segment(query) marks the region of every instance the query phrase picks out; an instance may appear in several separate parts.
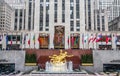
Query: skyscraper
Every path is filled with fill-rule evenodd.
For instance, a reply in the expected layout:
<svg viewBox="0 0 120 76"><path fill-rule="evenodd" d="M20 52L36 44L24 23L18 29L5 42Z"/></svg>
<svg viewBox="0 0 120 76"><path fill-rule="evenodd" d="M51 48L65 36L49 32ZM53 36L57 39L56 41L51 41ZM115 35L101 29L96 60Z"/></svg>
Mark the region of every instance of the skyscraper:
<svg viewBox="0 0 120 76"><path fill-rule="evenodd" d="M26 15L25 8L25 1L23 0L15 0L11 1L9 0L5 0L14 10L14 14L12 18L12 22L13 20L12 25L11 31L12 30L16 30L17 31L21 30L25 30L25 13Z"/></svg>
<svg viewBox="0 0 120 76"><path fill-rule="evenodd" d="M13 10L14 11L4 0L1 0L0 3L0 31L10 31L10 30L12 23Z"/></svg>

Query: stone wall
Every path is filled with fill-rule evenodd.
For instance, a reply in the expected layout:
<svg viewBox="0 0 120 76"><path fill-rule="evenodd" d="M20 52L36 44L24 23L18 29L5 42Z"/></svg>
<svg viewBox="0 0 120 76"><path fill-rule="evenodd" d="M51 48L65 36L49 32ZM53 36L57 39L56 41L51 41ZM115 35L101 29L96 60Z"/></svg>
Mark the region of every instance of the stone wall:
<svg viewBox="0 0 120 76"><path fill-rule="evenodd" d="M110 61L115 60L120 60L120 51L112 50L94 50L93 53L94 67L94 71L97 72L103 71L103 64L106 63L110 63ZM120 63L119 62L119 64L120 64Z"/></svg>
<svg viewBox="0 0 120 76"><path fill-rule="evenodd" d="M24 70L25 56L25 51L0 51L0 58L1 60L4 59L8 61L5 63L15 63L15 70L25 71ZM4 63L2 62L0 62L0 63Z"/></svg>

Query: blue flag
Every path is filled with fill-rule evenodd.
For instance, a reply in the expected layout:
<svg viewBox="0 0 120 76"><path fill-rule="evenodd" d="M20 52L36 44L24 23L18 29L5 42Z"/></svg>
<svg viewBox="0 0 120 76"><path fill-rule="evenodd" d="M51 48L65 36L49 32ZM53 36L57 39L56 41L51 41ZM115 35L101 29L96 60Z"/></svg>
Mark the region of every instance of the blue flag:
<svg viewBox="0 0 120 76"><path fill-rule="evenodd" d="M118 40L117 35L115 35L115 44L117 44Z"/></svg>
<svg viewBox="0 0 120 76"><path fill-rule="evenodd" d="M6 34L6 46L8 43L8 36Z"/></svg>

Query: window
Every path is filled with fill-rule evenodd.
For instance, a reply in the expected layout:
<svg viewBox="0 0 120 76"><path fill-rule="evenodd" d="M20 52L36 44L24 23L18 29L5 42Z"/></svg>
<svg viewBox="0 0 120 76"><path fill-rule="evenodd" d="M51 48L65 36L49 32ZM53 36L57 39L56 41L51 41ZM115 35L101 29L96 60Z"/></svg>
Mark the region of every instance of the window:
<svg viewBox="0 0 120 76"><path fill-rule="evenodd" d="M23 14L22 13L22 9L20 9L20 16L21 18Z"/></svg>
<svg viewBox="0 0 120 76"><path fill-rule="evenodd" d="M70 21L70 31L74 31L74 21Z"/></svg>
<svg viewBox="0 0 120 76"><path fill-rule="evenodd" d="M15 12L15 16L18 16L18 10L16 8Z"/></svg>
<svg viewBox="0 0 120 76"><path fill-rule="evenodd" d="M74 4L73 0L70 0L70 18L73 19L74 17Z"/></svg>
<svg viewBox="0 0 120 76"><path fill-rule="evenodd" d="M57 5L58 7L57 1L58 0L54 0L54 22L57 22L57 12L58 8Z"/></svg>
<svg viewBox="0 0 120 76"><path fill-rule="evenodd" d="M43 0L40 0L40 19L39 23L40 21L39 26L39 30L42 31L43 31Z"/></svg>
<svg viewBox="0 0 120 76"><path fill-rule="evenodd" d="M64 24L65 20L65 0L62 0L62 21Z"/></svg>
<svg viewBox="0 0 120 76"><path fill-rule="evenodd" d="M79 5L80 7L79 3L80 5L79 0L76 0L76 18L79 19L80 17L80 16L79 12L80 14L79 10L80 12L79 7L80 9Z"/></svg>
<svg viewBox="0 0 120 76"><path fill-rule="evenodd" d="M49 29L47 28L44 30L49 31Z"/></svg>
<svg viewBox="0 0 120 76"><path fill-rule="evenodd" d="M49 0L46 0L46 27L49 27Z"/></svg>
<svg viewBox="0 0 120 76"><path fill-rule="evenodd" d="M80 21L76 21L76 31L80 31Z"/></svg>

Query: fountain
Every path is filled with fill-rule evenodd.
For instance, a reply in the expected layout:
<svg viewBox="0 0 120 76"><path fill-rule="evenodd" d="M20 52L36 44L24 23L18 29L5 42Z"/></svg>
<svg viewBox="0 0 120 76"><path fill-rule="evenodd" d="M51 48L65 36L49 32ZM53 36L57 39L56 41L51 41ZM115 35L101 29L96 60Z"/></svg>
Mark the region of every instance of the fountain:
<svg viewBox="0 0 120 76"><path fill-rule="evenodd" d="M72 61L67 62L66 59L66 57L71 57L74 55L67 55L67 52L64 52L63 54L62 50L60 50L60 54L58 55L53 55L48 57L51 58L49 63L47 60L45 68L46 72L72 72L73 70L73 66Z"/></svg>

